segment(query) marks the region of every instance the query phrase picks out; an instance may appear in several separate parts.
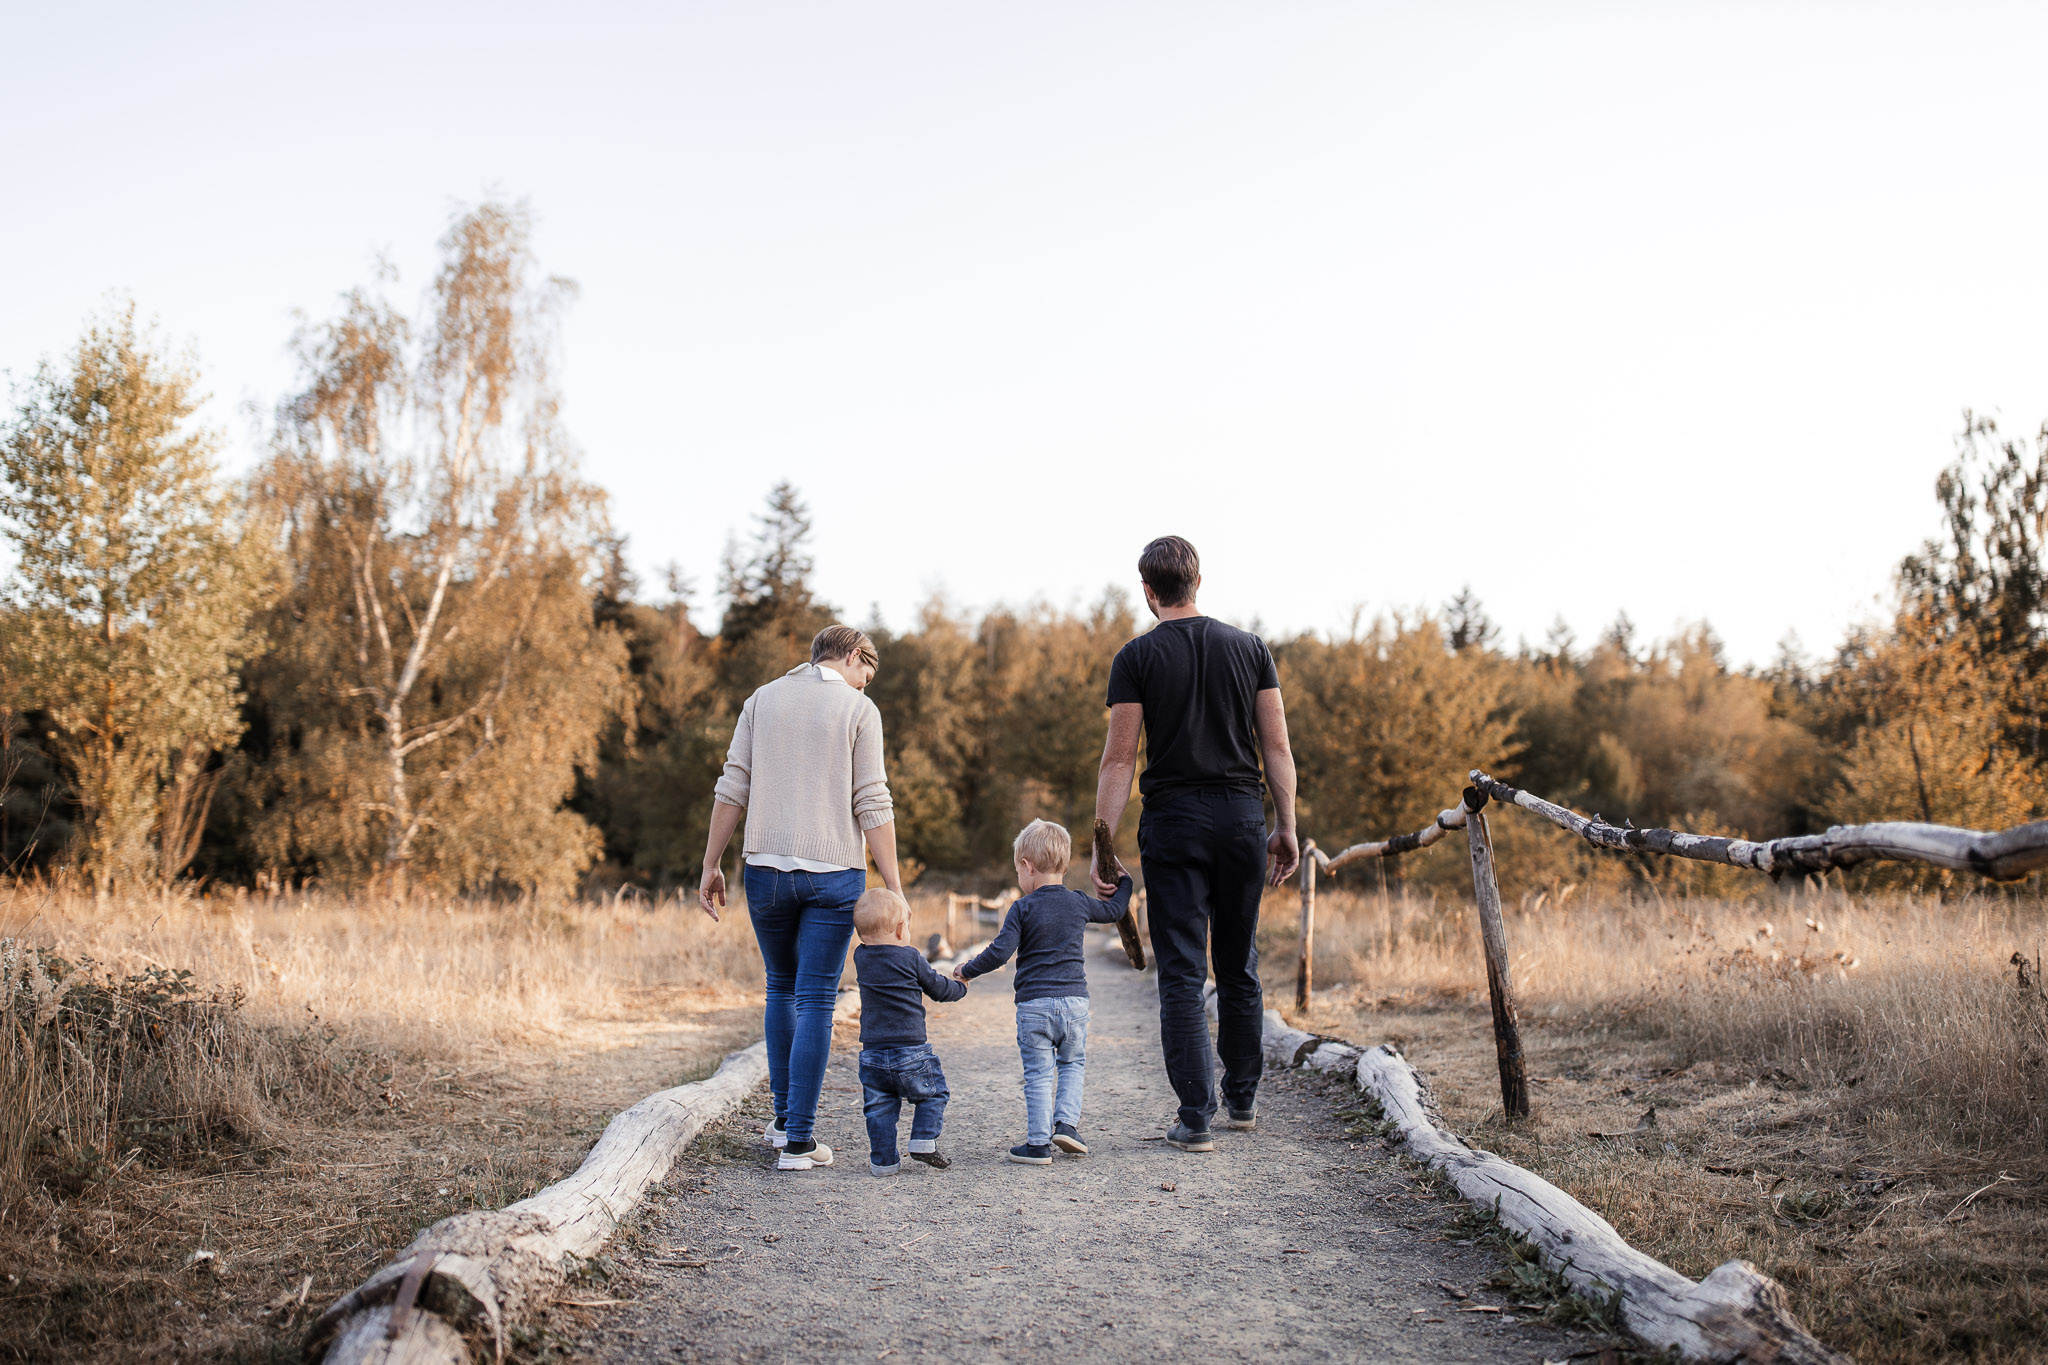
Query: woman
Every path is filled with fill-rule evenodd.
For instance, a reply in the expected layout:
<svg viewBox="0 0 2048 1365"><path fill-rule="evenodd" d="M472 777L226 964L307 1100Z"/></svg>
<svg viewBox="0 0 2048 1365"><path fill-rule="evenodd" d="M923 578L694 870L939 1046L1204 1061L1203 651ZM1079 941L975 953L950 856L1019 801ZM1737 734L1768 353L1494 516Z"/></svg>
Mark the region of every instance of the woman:
<svg viewBox="0 0 2048 1365"><path fill-rule="evenodd" d="M853 929L853 907L866 885L866 854L870 854L886 886L901 895L891 800L884 771L882 719L863 691L878 669L875 649L867 634L835 623L814 638L810 661L755 691L743 706L715 797L700 887L700 903L714 921L727 898L721 859L744 810L746 817L743 886L767 977L764 1027L776 1118L764 1136L779 1149L778 1170L799 1171L832 1164L832 1150L814 1139L813 1127L831 1040L833 1008Z"/></svg>

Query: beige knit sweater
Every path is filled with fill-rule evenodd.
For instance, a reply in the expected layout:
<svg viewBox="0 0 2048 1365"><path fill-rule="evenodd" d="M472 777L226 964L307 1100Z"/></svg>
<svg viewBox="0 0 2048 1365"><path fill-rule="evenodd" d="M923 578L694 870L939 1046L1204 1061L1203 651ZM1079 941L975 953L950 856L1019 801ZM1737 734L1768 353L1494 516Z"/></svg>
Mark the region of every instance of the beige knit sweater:
<svg viewBox="0 0 2048 1365"><path fill-rule="evenodd" d="M747 810L743 854L785 855L856 868L867 865L863 831L893 821L893 805L884 770L882 721L874 704L863 693L808 662L753 692L742 709L714 799Z"/></svg>

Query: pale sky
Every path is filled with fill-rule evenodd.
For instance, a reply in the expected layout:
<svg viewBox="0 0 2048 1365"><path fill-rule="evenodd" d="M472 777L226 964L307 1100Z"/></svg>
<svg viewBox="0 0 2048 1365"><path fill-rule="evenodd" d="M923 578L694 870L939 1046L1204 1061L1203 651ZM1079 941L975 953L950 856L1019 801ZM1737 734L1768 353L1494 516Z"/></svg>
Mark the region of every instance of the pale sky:
<svg viewBox="0 0 2048 1365"><path fill-rule="evenodd" d="M490 191L531 200L543 265L582 284L567 330L566 418L643 571L674 559L708 590L722 545L781 477L813 504L822 594L901 628L934 589L963 606L1092 600L1156 533L1186 534L1204 554L1207 610L1277 632L1345 629L1353 612L1439 604L1468 580L1508 633L1538 639L1558 612L1587 640L1624 608L1647 634L1708 617L1740 660L1764 660L1789 628L1819 652L1888 599L1892 566L1937 524L1931 489L1967 405L2030 435L2048 414L2048 105L2040 90L2048 6L1083 3L28 5L0 8L0 365L21 377L115 290L198 350L236 469L256 450L248 404L267 409L285 385L293 309L321 314L386 251L417 298L450 208Z"/></svg>

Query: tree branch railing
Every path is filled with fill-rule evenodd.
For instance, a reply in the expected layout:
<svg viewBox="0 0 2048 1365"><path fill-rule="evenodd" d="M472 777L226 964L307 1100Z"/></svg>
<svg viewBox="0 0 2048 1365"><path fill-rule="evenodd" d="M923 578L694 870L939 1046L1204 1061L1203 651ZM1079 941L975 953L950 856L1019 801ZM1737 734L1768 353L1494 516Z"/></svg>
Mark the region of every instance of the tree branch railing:
<svg viewBox="0 0 2048 1365"><path fill-rule="evenodd" d="M1491 843L1482 812L1489 800L1529 811L1603 851L1669 856L1759 872L1777 881L1875 862L1919 863L2006 881L2048 868L2048 821L2037 821L2002 831L1984 832L1922 822L1884 822L1834 827L1823 833L1758 841L1612 823L1574 811L1473 769L1459 805L1444 810L1423 830L1351 845L1332 857L1306 840L1301 865L1301 931L1295 1007L1306 1010L1312 994L1315 881L1319 872L1333 874L1351 863L1395 857L1433 846L1454 829L1465 828L1485 954L1505 1112L1511 1120L1528 1116L1528 1092Z"/></svg>

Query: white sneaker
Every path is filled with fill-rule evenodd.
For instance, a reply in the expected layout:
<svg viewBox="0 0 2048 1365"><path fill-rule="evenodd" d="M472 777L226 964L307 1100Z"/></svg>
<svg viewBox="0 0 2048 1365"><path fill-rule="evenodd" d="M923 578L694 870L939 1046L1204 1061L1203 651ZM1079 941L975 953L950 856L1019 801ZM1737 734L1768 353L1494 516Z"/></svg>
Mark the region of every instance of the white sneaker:
<svg viewBox="0 0 2048 1365"><path fill-rule="evenodd" d="M777 1169L781 1171L795 1171L808 1170L814 1167L829 1166L834 1162L832 1148L821 1142L816 1142L812 1151L800 1154L790 1153L785 1146L778 1158Z"/></svg>
<svg viewBox="0 0 2048 1365"><path fill-rule="evenodd" d="M781 1120L773 1120L763 1131L763 1141L768 1145L776 1149L780 1149L786 1146L788 1141L787 1135Z"/></svg>

